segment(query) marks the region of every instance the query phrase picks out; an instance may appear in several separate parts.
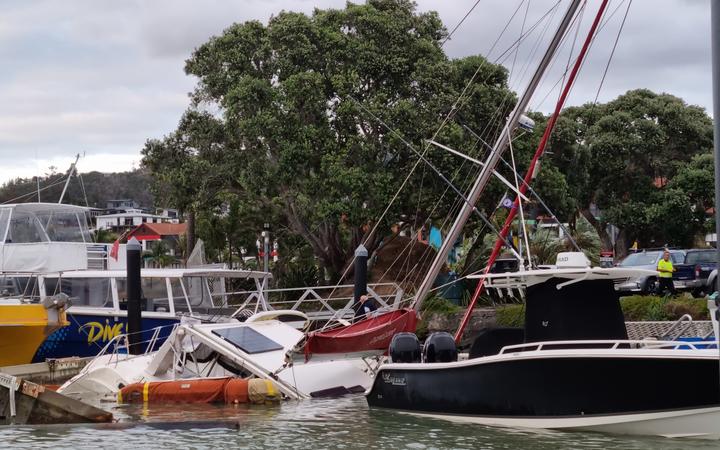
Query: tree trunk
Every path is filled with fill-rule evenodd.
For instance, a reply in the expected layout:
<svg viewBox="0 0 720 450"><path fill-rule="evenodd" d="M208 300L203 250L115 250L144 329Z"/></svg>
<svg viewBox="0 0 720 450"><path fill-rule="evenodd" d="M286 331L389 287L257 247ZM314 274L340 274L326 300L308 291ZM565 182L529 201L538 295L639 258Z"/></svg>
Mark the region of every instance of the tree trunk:
<svg viewBox="0 0 720 450"><path fill-rule="evenodd" d="M584 216L597 232L599 237L601 241L601 250L608 251L613 250L612 240L606 229L606 225L602 222L597 220L592 214L588 208L580 210L580 213Z"/></svg>
<svg viewBox="0 0 720 450"><path fill-rule="evenodd" d="M624 230L620 230L617 237L615 245L615 257L616 261L620 260L627 256L629 247L628 242L627 232Z"/></svg>

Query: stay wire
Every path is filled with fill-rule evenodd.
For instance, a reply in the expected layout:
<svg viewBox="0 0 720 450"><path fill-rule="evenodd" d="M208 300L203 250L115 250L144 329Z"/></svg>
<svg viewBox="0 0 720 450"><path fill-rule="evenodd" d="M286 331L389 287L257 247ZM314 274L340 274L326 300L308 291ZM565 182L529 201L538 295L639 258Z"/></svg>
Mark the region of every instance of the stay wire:
<svg viewBox="0 0 720 450"><path fill-rule="evenodd" d="M424 155L417 150L399 133L366 108L361 104L358 106L362 109L390 132L400 139L402 143L412 151L419 157L419 161L423 162L439 176L456 194L462 198L465 203L469 205L472 209L494 232L500 236L499 230L492 224L489 221L475 206L471 204L465 195L442 174L431 162L426 159Z"/></svg>
<svg viewBox="0 0 720 450"><path fill-rule="evenodd" d="M607 63L599 86L593 103L597 104L598 99L605 80L612 60L618 44L621 35L624 28L629 11L632 4L632 0L629 0L626 10L619 29Z"/></svg>

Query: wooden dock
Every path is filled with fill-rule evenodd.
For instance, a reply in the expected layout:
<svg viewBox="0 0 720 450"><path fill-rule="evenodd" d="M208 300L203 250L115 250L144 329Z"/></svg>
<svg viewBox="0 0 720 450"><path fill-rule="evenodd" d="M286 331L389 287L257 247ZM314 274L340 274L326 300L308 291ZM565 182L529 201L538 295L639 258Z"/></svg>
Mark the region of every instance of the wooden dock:
<svg viewBox="0 0 720 450"><path fill-rule="evenodd" d="M113 415L103 410L45 388L41 385L8 374L0 373L0 425L53 424L84 423L105 423L113 421Z"/></svg>

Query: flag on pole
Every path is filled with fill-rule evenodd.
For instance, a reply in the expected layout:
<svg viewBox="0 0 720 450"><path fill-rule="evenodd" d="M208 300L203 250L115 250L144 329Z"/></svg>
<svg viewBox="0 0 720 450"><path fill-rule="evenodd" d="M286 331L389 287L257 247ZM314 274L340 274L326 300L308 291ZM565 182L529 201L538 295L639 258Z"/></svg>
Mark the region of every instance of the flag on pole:
<svg viewBox="0 0 720 450"><path fill-rule="evenodd" d="M116 261L118 261L119 245L119 238L114 241L114 242L111 248L109 255L112 258Z"/></svg>

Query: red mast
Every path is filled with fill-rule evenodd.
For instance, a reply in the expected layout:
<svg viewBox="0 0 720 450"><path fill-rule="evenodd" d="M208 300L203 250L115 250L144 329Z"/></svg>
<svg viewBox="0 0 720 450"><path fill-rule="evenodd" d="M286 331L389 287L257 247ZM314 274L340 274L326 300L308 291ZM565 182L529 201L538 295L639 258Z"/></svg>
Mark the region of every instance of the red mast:
<svg viewBox="0 0 720 450"><path fill-rule="evenodd" d="M555 124L588 50L609 0L603 0L587 35L583 45L556 105L555 109L547 124L546 128L525 176L524 181L519 188L520 192L525 194L528 186L534 177L537 164L544 151ZM485 269L484 273L487 274L498 256L508 234L512 222L516 215L519 206L520 198L516 196L512 207L496 241ZM455 341L459 343L477 301L484 288L485 278L481 278L475 291L461 323L455 335Z"/></svg>

